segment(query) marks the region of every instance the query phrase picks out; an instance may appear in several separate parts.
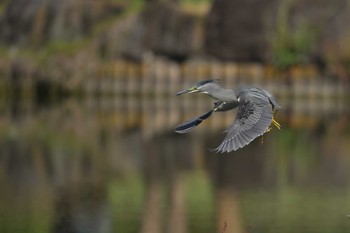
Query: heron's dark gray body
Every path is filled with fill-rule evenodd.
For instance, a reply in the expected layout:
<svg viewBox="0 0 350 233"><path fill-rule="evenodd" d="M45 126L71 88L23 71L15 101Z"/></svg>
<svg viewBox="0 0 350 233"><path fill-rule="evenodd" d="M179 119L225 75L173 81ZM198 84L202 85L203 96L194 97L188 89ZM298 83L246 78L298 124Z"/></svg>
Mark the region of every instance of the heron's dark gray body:
<svg viewBox="0 0 350 233"><path fill-rule="evenodd" d="M200 92L210 96L219 101L214 104L214 108L208 112L178 126L175 131L179 133L187 133L202 122L204 120L211 116L212 113L216 111L228 111L238 107L239 109L235 120L231 126L226 130L227 134L224 140L215 150L222 153L234 151L247 145L257 137L268 131L272 122L279 128L280 126L273 118L275 113L280 107L276 99L268 92L256 87L245 86L234 89L224 89L220 87L217 80L208 80L199 82L193 87L187 90L179 92L178 95L186 93Z"/></svg>

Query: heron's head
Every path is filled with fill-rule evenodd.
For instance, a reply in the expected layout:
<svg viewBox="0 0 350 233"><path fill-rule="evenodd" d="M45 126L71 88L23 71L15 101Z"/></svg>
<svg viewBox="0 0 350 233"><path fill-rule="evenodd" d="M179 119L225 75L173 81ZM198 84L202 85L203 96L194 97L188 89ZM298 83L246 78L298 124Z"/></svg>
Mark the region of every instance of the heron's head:
<svg viewBox="0 0 350 233"><path fill-rule="evenodd" d="M198 92L208 94L219 87L218 83L220 83L220 80L214 79L216 80L207 80L201 81L197 83L192 87L188 89L179 92L175 94L178 95L180 95L188 93L194 93Z"/></svg>

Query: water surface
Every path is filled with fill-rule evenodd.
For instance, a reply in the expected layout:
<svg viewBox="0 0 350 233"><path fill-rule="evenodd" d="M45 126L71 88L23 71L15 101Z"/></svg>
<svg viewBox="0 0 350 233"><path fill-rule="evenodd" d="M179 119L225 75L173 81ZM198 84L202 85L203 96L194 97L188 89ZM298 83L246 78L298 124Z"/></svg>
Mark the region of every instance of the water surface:
<svg viewBox="0 0 350 233"><path fill-rule="evenodd" d="M143 232L147 233L168 232L180 233L211 232L259 233L264 232L303 233L337 233L350 232L350 220L346 217L350 212L350 137L348 104L341 100L327 107L317 99L311 100L282 100L283 110L276 116L283 126L282 130L274 129L245 148L229 154L216 154L208 150L218 146L224 136L221 132L231 123L235 112L218 114L190 134L177 135L171 131L180 122L203 112L211 106L211 101L201 97L178 99L174 97L130 96L117 95L104 97L66 98L55 103L30 101L2 101L0 107L0 233L12 232L43 233L49 232L76 233Z"/></svg>

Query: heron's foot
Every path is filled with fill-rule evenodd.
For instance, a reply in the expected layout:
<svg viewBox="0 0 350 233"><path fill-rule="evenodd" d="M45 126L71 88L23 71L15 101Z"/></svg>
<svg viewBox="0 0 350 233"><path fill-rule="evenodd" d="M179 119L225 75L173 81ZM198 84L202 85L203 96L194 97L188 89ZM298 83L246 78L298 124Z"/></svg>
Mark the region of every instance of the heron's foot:
<svg viewBox="0 0 350 233"><path fill-rule="evenodd" d="M281 126L273 117L272 122L275 126L276 127L280 130L281 128Z"/></svg>

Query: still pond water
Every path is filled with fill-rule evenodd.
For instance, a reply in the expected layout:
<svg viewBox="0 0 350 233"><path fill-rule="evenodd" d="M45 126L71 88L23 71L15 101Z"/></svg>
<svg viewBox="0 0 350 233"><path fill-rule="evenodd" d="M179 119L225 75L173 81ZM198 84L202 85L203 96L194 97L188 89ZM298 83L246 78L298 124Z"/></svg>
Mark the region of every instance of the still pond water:
<svg viewBox="0 0 350 233"><path fill-rule="evenodd" d="M160 232L187 233L225 232L230 233L337 233L350 232L350 172L350 144L349 109L343 101L335 103L339 108L324 109L316 107L321 104L299 100L298 105L292 100L282 101L283 109L276 117L283 126L282 130L272 129L263 139L259 138L245 148L229 154L216 154L208 150L217 147L224 136L221 132L233 120L234 112L218 114L187 135L176 135L171 130L180 122L203 112L213 103L200 97L193 99L186 97L174 100L173 96L159 98L134 96L114 96L100 97L92 96L84 98L69 98L53 103L17 100L1 101L0 110L0 233L7 233L109 233L113 232L132 233L156 233Z"/></svg>

